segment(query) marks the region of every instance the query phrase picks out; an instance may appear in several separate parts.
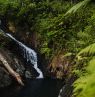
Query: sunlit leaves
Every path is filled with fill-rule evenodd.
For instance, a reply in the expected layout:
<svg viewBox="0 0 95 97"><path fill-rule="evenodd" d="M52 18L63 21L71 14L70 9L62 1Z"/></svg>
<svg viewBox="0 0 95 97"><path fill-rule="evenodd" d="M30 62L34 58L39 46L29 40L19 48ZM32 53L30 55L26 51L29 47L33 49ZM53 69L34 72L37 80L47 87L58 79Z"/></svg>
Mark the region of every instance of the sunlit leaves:
<svg viewBox="0 0 95 97"><path fill-rule="evenodd" d="M74 84L74 88L75 86L74 91L74 95L76 95L76 97L94 97L95 95L95 56L89 63L88 61L88 65L86 69L86 73L75 81Z"/></svg>
<svg viewBox="0 0 95 97"><path fill-rule="evenodd" d="M90 2L92 0L84 0L75 5L68 11L66 12L65 16L69 16L67 15L77 12L77 10L81 8Z"/></svg>
<svg viewBox="0 0 95 97"><path fill-rule="evenodd" d="M80 51L77 56L86 55L87 56L91 56L95 54L95 43L93 44L92 44L85 48Z"/></svg>

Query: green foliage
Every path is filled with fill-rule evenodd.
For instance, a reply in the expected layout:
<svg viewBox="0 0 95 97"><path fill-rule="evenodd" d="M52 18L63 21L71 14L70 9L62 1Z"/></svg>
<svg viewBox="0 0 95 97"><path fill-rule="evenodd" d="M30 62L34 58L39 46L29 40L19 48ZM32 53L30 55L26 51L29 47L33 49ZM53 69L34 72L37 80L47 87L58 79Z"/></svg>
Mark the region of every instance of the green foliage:
<svg viewBox="0 0 95 97"><path fill-rule="evenodd" d="M86 73L75 81L74 84L74 88L75 86L74 91L74 95L76 95L76 97L94 97L95 95L95 59L94 57L91 61L90 59L90 63L89 61L87 65L88 65L86 68Z"/></svg>
<svg viewBox="0 0 95 97"><path fill-rule="evenodd" d="M87 4L88 4L89 1L92 1L90 0L85 0L80 2L74 6L68 11L66 12L65 16L69 16L67 15L73 13L77 12L77 10L81 8Z"/></svg>
<svg viewBox="0 0 95 97"><path fill-rule="evenodd" d="M94 58L95 50L95 43L93 44L92 44L85 48L80 51L77 55L77 60L76 60L78 64L79 60L84 66L83 65L81 70L76 70L79 72L77 73L79 76L79 78L75 81L73 87L74 85L74 92L73 90L74 94L73 96L80 97L94 97L95 95L95 91L94 93L95 89L95 78L94 80L95 74L95 56ZM82 59L83 61L85 56L87 61L83 62L82 61ZM86 72L83 72L83 68L84 70ZM81 75L78 74L82 73L81 74ZM81 61L80 59L81 57Z"/></svg>
<svg viewBox="0 0 95 97"><path fill-rule="evenodd" d="M0 19L2 19L2 17L5 17L6 21L12 21L15 25L16 26L23 28L27 28L27 31L30 31L29 36L33 32L37 33L37 39L38 41L37 46L38 51L45 56L46 59L50 59L60 51L65 51L64 54L67 53L67 54L63 56L68 57L72 55L76 55L76 59L74 60L76 63L73 71L79 78L75 81L74 86L74 95L76 95L76 97L94 97L95 95L95 79L94 81L95 73L95 25L95 3L88 3L92 0L76 0L78 1L82 1L78 3L73 3L72 4L70 0L0 0ZM2 47L6 42L2 42L4 43L0 43ZM0 37L0 41L4 38Z"/></svg>
<svg viewBox="0 0 95 97"><path fill-rule="evenodd" d="M80 92L80 95L77 97L84 97L85 92L90 93L90 85L95 83L94 82L93 80L90 84L90 79L92 79L93 78L95 74L90 72L92 69L94 72L94 67L93 62L94 64L94 59L93 57L95 53L95 5L94 3L90 3L89 4L90 0L81 0L81 2L77 3L71 3L71 1L61 0L0 0L0 18L1 20L3 16L4 17L6 18L6 21L12 21L15 25L16 26L23 28L27 28L27 31L30 31L29 36L33 32L37 33L37 38L38 42L37 45L38 47L37 48L40 53L45 55L45 58L50 59L61 50L65 51L66 53L68 54L64 56L69 56L73 54L77 56L75 62L76 60L76 65L74 69L74 71L80 78L75 82L74 86L76 87L74 91L75 93L76 94ZM91 96L87 96L86 94L86 97L91 97L93 95L87 94ZM94 88L95 87L91 88L94 89ZM80 81L80 85L79 83Z"/></svg>
<svg viewBox="0 0 95 97"><path fill-rule="evenodd" d="M95 25L94 21L95 17L94 12L94 5L90 4L87 6L83 8L82 6L86 5L90 0L84 0L77 4L75 2L74 4L69 1L63 0L39 0L1 0L0 3L0 14L1 18L6 16L6 20L14 22L15 26L24 27L28 26L28 28L27 30L31 32L29 33L36 32L38 35L38 50L43 54L45 54L45 56L49 56L49 57L53 55L58 51L64 49L69 52L76 53L80 51L81 49L85 47L91 43L94 43L94 31ZM68 14L71 13L73 12L76 14ZM71 6L76 5L73 7ZM69 11L67 10L70 9ZM46 44L48 45L43 45ZM82 8L84 9L81 9ZM78 10L79 9L81 10Z"/></svg>
<svg viewBox="0 0 95 97"><path fill-rule="evenodd" d="M91 56L95 54L95 43L93 44L92 44L84 49L83 49L78 53L77 57L82 55L86 56L84 55Z"/></svg>

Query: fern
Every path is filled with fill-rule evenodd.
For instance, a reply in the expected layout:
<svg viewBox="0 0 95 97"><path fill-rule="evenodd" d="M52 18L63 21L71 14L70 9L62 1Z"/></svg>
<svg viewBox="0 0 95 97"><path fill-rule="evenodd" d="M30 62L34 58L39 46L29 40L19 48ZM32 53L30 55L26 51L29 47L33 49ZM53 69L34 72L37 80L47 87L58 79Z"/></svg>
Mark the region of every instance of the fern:
<svg viewBox="0 0 95 97"><path fill-rule="evenodd" d="M86 69L89 74L95 73L95 58L94 56L88 64L87 68Z"/></svg>
<svg viewBox="0 0 95 97"><path fill-rule="evenodd" d="M79 79L74 82L74 88L75 86L74 90L74 94L73 97L75 95L77 97L95 97L95 58L94 56L90 62L88 62L88 65L86 69L86 74L85 72L84 76L80 77Z"/></svg>
<svg viewBox="0 0 95 97"><path fill-rule="evenodd" d="M87 56L93 56L95 53L95 43L92 44L85 48L80 51L77 55L77 57L84 55Z"/></svg>
<svg viewBox="0 0 95 97"><path fill-rule="evenodd" d="M94 43L92 44L87 47L83 49L77 54L77 58L81 58L81 60L84 60L84 57L87 56L88 58L87 57L88 62L84 63L86 62L82 63L87 65L84 66L86 67L81 68L83 69L84 68L85 69L85 73L84 71L83 73L81 69L79 72L80 74L82 72L82 76L81 76L75 81L73 85L74 86L74 90L73 93L74 91L73 97L95 97L95 56L94 58L95 50L95 43ZM91 58L89 61L89 56ZM76 60L79 61L79 59ZM83 55L85 56L82 56Z"/></svg>
<svg viewBox="0 0 95 97"><path fill-rule="evenodd" d="M85 0L83 1L82 1L75 5L69 10L68 10L64 16L66 16L73 13L77 12L77 10L81 8L90 2L92 0Z"/></svg>

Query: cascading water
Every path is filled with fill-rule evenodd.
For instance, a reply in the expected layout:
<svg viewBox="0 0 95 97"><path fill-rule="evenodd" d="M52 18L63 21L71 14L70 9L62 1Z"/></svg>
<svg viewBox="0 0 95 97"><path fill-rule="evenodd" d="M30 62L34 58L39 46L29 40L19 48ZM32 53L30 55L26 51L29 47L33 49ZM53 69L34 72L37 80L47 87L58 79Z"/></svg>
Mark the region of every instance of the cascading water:
<svg viewBox="0 0 95 97"><path fill-rule="evenodd" d="M13 96L18 97L58 97L58 95L59 94L60 95L59 96L60 97L61 97L61 95L62 89L61 90L59 89L62 88L62 87L63 83L63 79L61 82L61 80L53 79L44 78L45 79L38 79L39 78L43 78L43 73L41 71L38 67L37 62L37 53L33 50L22 43L16 39L10 34L9 33L5 33L4 31L0 29L0 32L4 32L4 35L10 38L16 42L19 46L23 52L24 57L23 55L23 57L27 60L26 61L31 63L35 69L39 74L39 77L38 75L37 79L28 79L26 80L27 82L25 86L26 87L22 87L20 88L16 83L16 86L12 84L12 86L2 89L1 87L0 92L0 93L2 97L15 97ZM60 94L59 93L59 90L60 90L60 93Z"/></svg>
<svg viewBox="0 0 95 97"><path fill-rule="evenodd" d="M23 49L24 57L25 59L26 57L27 62L31 62L29 63L33 64L33 66L39 74L40 75L36 78L43 78L43 74L41 70L38 68L37 61L37 56L36 52L22 43L13 37L11 34L7 33L5 34L19 44L19 46Z"/></svg>

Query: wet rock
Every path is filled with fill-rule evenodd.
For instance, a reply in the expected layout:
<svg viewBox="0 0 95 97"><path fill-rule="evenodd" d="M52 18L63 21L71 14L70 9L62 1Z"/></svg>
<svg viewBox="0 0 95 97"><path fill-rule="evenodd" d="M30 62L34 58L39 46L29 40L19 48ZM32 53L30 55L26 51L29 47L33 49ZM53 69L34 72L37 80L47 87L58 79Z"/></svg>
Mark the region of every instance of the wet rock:
<svg viewBox="0 0 95 97"><path fill-rule="evenodd" d="M61 89L58 97L72 97L73 91L73 83L77 77L74 75L72 75L67 81L63 87Z"/></svg>
<svg viewBox="0 0 95 97"><path fill-rule="evenodd" d="M31 67L30 63L27 63L23 57L21 50L19 49L19 45L18 45L8 37L6 36L8 35L4 34L6 33L0 30L0 55L1 53L3 57L4 55L4 57L8 63L12 68L15 72L19 73L22 77L23 75L23 78L33 78L33 76L34 76L36 75L32 72L33 70L31 68ZM0 71L1 76L0 77L3 76L3 71L5 76L6 75L7 76L6 79L4 79L0 80L0 82L4 81L3 82L7 81L8 83L5 85L5 82L4 85L2 83L2 86L8 86L7 85L11 84L12 80L13 79L9 77L11 76L4 71L6 71L2 63L1 63L0 67L3 66L3 68L2 72ZM0 69L1 71L1 67Z"/></svg>
<svg viewBox="0 0 95 97"><path fill-rule="evenodd" d="M27 78L31 78L32 77L30 72L29 71L25 71L25 77Z"/></svg>
<svg viewBox="0 0 95 97"><path fill-rule="evenodd" d="M16 55L15 57L11 52L4 48L0 48L0 53L8 63L13 70L19 74L19 75L24 76L24 71L25 69L23 64L17 57L16 59ZM12 76L5 67L3 63L0 61L0 87L4 87L9 85L13 83L11 82L15 81L13 80L14 78Z"/></svg>
<svg viewBox="0 0 95 97"><path fill-rule="evenodd" d="M67 84L65 85L64 85L62 89L61 88L60 93L58 97L71 97L72 95L71 96L73 88L72 85L68 84Z"/></svg>
<svg viewBox="0 0 95 97"><path fill-rule="evenodd" d="M12 83L12 79L10 77L8 73L6 73L5 68L4 68L0 66L0 87L4 87L10 85ZM0 65L1 65L1 64L0 63Z"/></svg>

